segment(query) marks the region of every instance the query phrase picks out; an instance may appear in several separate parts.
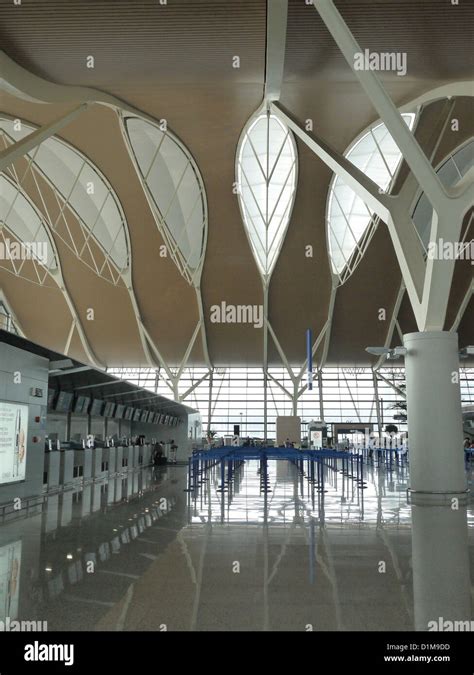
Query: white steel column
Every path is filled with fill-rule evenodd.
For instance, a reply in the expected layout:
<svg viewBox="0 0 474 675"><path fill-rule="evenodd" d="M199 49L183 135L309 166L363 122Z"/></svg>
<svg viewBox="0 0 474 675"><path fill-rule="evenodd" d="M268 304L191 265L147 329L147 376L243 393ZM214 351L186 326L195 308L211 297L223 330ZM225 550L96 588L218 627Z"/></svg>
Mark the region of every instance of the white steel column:
<svg viewBox="0 0 474 675"><path fill-rule="evenodd" d="M298 384L296 381L293 385L292 407L292 412L293 416L297 416L298 404L298 397L299 399L298 392Z"/></svg>
<svg viewBox="0 0 474 675"><path fill-rule="evenodd" d="M471 600L469 568L468 537L466 507L461 507L458 511L447 506L438 506L418 505L415 501L412 505L412 559L415 630L422 631L433 630L428 622L451 621L471 621ZM435 630L444 630L438 626Z"/></svg>
<svg viewBox="0 0 474 675"><path fill-rule="evenodd" d="M264 281L263 292L263 315L265 319L263 329L263 375L264 397L264 438L266 442L267 437L268 415L268 378L267 374L268 366L268 285Z"/></svg>
<svg viewBox="0 0 474 675"><path fill-rule="evenodd" d="M460 395L458 337L456 333L439 331L434 332L412 333L404 335L404 345L407 350L405 358L406 386L408 417L411 487L412 492L429 496L431 500L442 498L448 499L452 496L466 491L466 480L464 466L461 401Z"/></svg>
<svg viewBox="0 0 474 675"><path fill-rule="evenodd" d="M211 429L212 409L213 382L213 371L211 371L209 378L208 411L207 434L209 438Z"/></svg>
<svg viewBox="0 0 474 675"><path fill-rule="evenodd" d="M373 377L374 391L375 403L377 419L377 423L379 438L380 439L382 438L383 432L381 416L381 412L379 395L378 386L378 381L376 372L373 369L372 373Z"/></svg>
<svg viewBox="0 0 474 675"><path fill-rule="evenodd" d="M323 389L322 370L318 369L317 377L318 381L319 406L320 414L320 421L324 421L324 406L323 393Z"/></svg>
<svg viewBox="0 0 474 675"><path fill-rule="evenodd" d="M267 32L265 87L265 99L268 101L275 100L279 100L280 96L284 72L288 6L288 0L271 0L267 5Z"/></svg>

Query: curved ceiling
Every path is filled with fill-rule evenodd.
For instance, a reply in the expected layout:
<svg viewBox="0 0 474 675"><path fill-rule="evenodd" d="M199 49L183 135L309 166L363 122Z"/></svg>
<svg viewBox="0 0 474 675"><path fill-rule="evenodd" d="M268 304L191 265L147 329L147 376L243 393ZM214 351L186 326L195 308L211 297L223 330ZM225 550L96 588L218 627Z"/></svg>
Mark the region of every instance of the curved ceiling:
<svg viewBox="0 0 474 675"><path fill-rule="evenodd" d="M218 304L261 305L264 299L259 266L245 231L236 191L235 159L242 132L262 102L265 78L266 0L243 0L237 4L221 0L186 0L161 6L155 0L115 1L112 13L106 0L44 0L40 3L1 3L1 45L10 58L34 74L55 83L93 87L113 95L156 120L165 120L198 166L207 198L207 242L199 286L211 361L217 366L262 364L262 333L252 325L209 322L211 307ZM269 320L290 363L302 364L305 358L305 330L311 328L315 336L329 326L315 359L341 365L373 363L365 348L369 344L384 344L401 289L401 276L387 228L380 223L354 273L335 292L326 234L326 206L332 174L324 164L297 139L298 180L288 225L272 269L268 306ZM202 238L194 226L191 233L183 225L188 204L179 203L176 225L169 225L183 267L160 253L168 243L125 144L119 116L110 107L90 106L56 135L86 157L107 180L119 198L130 234L133 285L140 314L148 335L170 365L181 364L200 316L194 288L182 274L185 265L194 270ZM397 3L340 0L335 3L362 46L375 51L406 50L409 69L406 77L380 72L381 80L396 104L402 106L430 89L471 77L468 60L474 9L471 3L435 8L425 0L403 0ZM341 152L378 118L313 7L298 0L290 0L281 102L304 125L310 121L319 135ZM83 323L87 338L99 358L109 366L148 365L125 284L108 285L58 241L57 245L67 286L82 318L93 303L96 321ZM27 337L62 352L68 335L67 307L55 289L35 289L33 301L24 283L0 269L0 283ZM450 102L436 101L421 110L416 128L417 139L436 167L472 135L473 99L460 98ZM457 263L447 321L450 327L464 306L459 323L460 344L472 344L474 336L473 304L465 301L472 281L472 266ZM35 104L2 92L0 112L40 127L70 111L70 104ZM402 332L412 329L413 319L408 302L402 298L397 321ZM196 340L189 355L189 364L205 364L204 344ZM86 360L80 346L76 338L70 341L71 356ZM268 363L282 363L276 347L269 341ZM402 162L394 190L398 191L409 173ZM458 133L444 125L448 114L460 120ZM379 321L379 308L386 309L387 322ZM87 68L87 56L94 56L94 68Z"/></svg>

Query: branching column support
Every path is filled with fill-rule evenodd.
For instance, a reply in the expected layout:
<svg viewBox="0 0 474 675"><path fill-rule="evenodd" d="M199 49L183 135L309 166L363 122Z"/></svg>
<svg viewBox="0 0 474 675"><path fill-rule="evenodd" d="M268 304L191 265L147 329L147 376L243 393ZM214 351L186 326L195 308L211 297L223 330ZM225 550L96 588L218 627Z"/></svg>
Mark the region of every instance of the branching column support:
<svg viewBox="0 0 474 675"><path fill-rule="evenodd" d="M433 208L430 242L441 240L455 244L459 239L463 218L474 201L474 184L471 171L454 188L448 189L442 185L433 167L373 70L356 69L356 55L363 53L361 49L332 0L313 0L314 5L359 82L393 138L417 181ZM443 331L454 269L455 260L443 260L429 257L425 265L422 252L409 211L410 205L395 196L383 195L381 202L374 210L387 223L418 325L420 331ZM351 170L352 178L350 186L354 189L354 177L360 184L355 192L360 196L362 190L367 188ZM337 174L341 175L345 167L339 156ZM366 198L362 197L369 207L373 208Z"/></svg>

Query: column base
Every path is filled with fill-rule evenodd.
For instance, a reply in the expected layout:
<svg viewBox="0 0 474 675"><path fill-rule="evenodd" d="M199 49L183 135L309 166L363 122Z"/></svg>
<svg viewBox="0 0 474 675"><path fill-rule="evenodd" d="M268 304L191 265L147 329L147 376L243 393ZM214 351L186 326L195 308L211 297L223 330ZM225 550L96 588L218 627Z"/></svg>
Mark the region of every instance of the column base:
<svg viewBox="0 0 474 675"><path fill-rule="evenodd" d="M467 505L469 500L469 488L461 492L427 492L408 488L407 492L409 504L419 505L446 506L453 508L453 500L457 500L457 507L459 507Z"/></svg>

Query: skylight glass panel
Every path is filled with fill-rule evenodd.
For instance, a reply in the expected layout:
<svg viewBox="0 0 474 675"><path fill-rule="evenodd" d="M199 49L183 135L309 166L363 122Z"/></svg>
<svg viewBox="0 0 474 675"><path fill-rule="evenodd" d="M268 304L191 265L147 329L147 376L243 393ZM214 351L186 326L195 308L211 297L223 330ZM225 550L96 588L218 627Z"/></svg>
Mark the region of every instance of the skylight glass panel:
<svg viewBox="0 0 474 675"><path fill-rule="evenodd" d="M69 206L86 230L86 236L92 235L107 257L114 262L119 271L128 268L128 250L124 219L118 200L106 180L89 160L62 140L51 137L28 153L35 167L48 181L53 188ZM12 120L0 119L0 128L3 132L3 138L9 143L17 141L36 130L33 126L22 123L20 131L16 129ZM66 243L74 250L74 243L80 251L83 246L77 242Z"/></svg>
<svg viewBox="0 0 474 675"><path fill-rule="evenodd" d="M201 264L204 252L207 219L204 187L200 176L189 152L174 136L148 121L137 117L126 117L124 123L130 145L143 185L152 203L157 219L157 225L171 248L172 255L180 270L188 281L194 280L194 274Z"/></svg>
<svg viewBox="0 0 474 675"><path fill-rule="evenodd" d="M239 145L237 165L238 196L244 224L254 256L264 280L268 280L274 267L287 230L295 195L297 175L297 164L296 147L292 133L276 116L268 112L257 114L245 130Z"/></svg>
<svg viewBox="0 0 474 675"><path fill-rule="evenodd" d="M373 216L366 205L339 177L335 176L332 181L329 192L327 214L328 241L332 270L343 281L347 279L360 260L370 239L367 235ZM384 191L389 191L401 162L402 156L394 140L383 123L377 123L352 145L345 155L354 165L362 171ZM401 116L411 131L415 120L415 114L407 113Z"/></svg>
<svg viewBox="0 0 474 675"><path fill-rule="evenodd" d="M451 155L437 170L437 174L442 184L446 187L453 187L474 165L474 139L472 139L465 144ZM418 201L413 214L413 221L424 246L427 250L430 239L433 209L424 192Z"/></svg>
<svg viewBox="0 0 474 675"><path fill-rule="evenodd" d="M0 174L0 229L7 229L13 237L21 243L34 245L39 244L38 248L32 245L29 250L32 257L48 269L57 269L57 263L52 245L46 229L41 219L27 198L4 175ZM4 230L3 235L4 242L9 239ZM37 250L38 255L34 255Z"/></svg>

